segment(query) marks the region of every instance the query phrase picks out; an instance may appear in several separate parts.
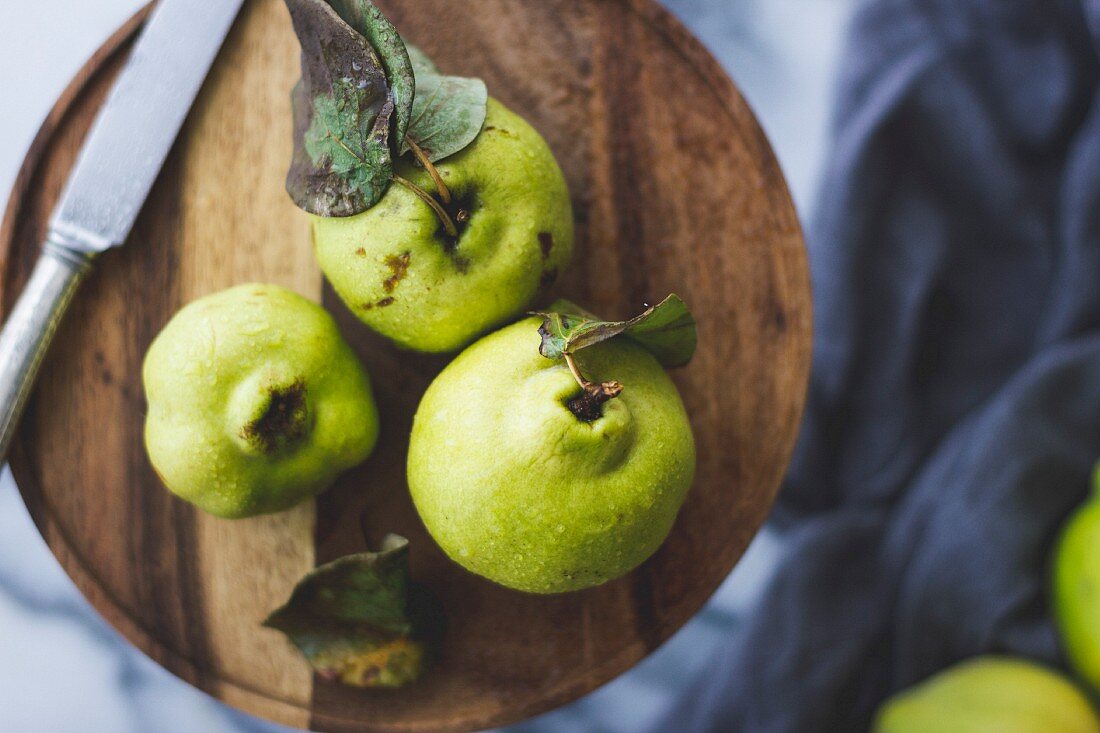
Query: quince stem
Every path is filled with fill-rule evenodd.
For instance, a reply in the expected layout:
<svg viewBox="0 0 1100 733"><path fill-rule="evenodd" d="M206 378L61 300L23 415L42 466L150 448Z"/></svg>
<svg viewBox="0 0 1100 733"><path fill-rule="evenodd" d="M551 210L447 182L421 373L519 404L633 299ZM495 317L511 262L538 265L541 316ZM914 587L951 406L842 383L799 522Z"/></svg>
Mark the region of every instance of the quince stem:
<svg viewBox="0 0 1100 733"><path fill-rule="evenodd" d="M449 189L443 180L441 175L422 148L410 136L406 134L405 139L409 147L421 165L430 175L435 183L439 195L444 205L448 205L452 202L452 197Z"/></svg>
<svg viewBox="0 0 1100 733"><path fill-rule="evenodd" d="M593 422L603 416L602 405L620 394L624 389L618 381L610 381L599 383L593 382L584 377L580 371L573 354L569 352L564 352L563 356L567 366L574 378L582 388L582 394L568 401L567 406L577 418L585 422Z"/></svg>
<svg viewBox="0 0 1100 733"><path fill-rule="evenodd" d="M418 197L432 208L440 220L447 234L451 237L457 239L458 237L458 231L454 221L440 203L430 194L425 191L415 184L399 175L394 174L392 177L394 181L406 187Z"/></svg>

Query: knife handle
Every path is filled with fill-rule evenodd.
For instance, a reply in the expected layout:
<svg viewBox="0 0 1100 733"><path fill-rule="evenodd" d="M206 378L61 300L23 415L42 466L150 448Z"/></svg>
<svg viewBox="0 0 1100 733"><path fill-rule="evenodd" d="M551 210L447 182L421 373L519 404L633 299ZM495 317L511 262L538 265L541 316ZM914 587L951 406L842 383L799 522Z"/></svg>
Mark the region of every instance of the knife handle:
<svg viewBox="0 0 1100 733"><path fill-rule="evenodd" d="M80 283L90 270L92 260L89 256L58 245L48 239L25 287L0 332L0 460L6 460L10 443L33 386L34 381L53 336Z"/></svg>

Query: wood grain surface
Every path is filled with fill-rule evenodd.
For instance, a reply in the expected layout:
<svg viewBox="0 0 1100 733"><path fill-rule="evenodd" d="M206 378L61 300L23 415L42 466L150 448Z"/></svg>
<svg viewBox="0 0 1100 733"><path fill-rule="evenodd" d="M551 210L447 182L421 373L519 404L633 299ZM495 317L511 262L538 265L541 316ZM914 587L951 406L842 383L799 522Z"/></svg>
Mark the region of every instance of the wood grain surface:
<svg viewBox="0 0 1100 733"><path fill-rule="evenodd" d="M297 46L281 0L248 0L126 247L103 255L58 336L14 445L11 463L24 500L52 550L92 604L134 644L179 676L231 704L281 723L327 731L467 731L513 722L567 702L616 676L656 648L695 613L734 566L770 509L797 432L810 361L810 294L804 250L793 206L767 141L732 83L695 39L652 0L379 0L405 37L423 47L447 72L482 76L495 96L531 121L546 137L570 181L578 225L577 255L553 292L610 317L623 317L675 290L700 319L700 350L690 366L673 374L692 418L700 457L696 481L667 544L636 572L599 588L547 598L511 592L467 573L446 559L426 534L409 500L403 472L408 433L419 396L448 359L401 353L360 325L325 285L312 256L307 221L281 189L290 150L289 90L297 76ZM201 295L248 280L280 283L326 304L374 378L384 433L373 456L316 501L284 514L237 522L213 519L169 495L157 482L141 444L145 408L139 368L149 342L181 305ZM438 663L414 686L394 692L352 690L317 680L282 636L258 624L309 567L375 543L392 530L411 538L413 577L433 589L446 609L449 626ZM50 115L25 161L0 231L0 286L7 311L34 263L50 212L86 132L143 19L144 12L121 29L79 74Z"/></svg>

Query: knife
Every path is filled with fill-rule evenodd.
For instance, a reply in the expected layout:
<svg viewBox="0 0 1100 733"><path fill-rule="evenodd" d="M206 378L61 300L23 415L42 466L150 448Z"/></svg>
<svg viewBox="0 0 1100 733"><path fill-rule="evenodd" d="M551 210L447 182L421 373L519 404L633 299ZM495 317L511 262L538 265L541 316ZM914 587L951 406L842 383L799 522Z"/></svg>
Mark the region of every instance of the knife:
<svg viewBox="0 0 1100 733"><path fill-rule="evenodd" d="M75 166L51 218L42 251L30 277L0 333L0 460L4 459L46 350L77 288L90 270L96 254L124 243L219 50L244 0L161 0L150 17L87 136Z"/></svg>

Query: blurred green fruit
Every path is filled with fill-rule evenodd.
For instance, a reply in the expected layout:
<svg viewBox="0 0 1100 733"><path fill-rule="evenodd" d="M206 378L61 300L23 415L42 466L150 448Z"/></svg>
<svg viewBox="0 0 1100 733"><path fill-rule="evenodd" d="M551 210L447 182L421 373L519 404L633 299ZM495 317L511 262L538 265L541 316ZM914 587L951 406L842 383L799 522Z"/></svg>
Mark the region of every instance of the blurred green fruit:
<svg viewBox="0 0 1100 733"><path fill-rule="evenodd" d="M148 404L145 432L146 448L153 466L169 490L202 509L220 517L237 518L286 509L326 489L340 472L367 459L378 435L378 418L367 374L339 332L333 319L319 306L286 289L272 285L247 284L198 299L179 311L150 345L144 364L143 377Z"/></svg>
<svg viewBox="0 0 1100 733"><path fill-rule="evenodd" d="M1100 733L1100 721L1085 695L1062 675L1037 664L1013 658L988 656L961 663L890 699L880 708L872 729L874 733Z"/></svg>
<svg viewBox="0 0 1100 733"><path fill-rule="evenodd" d="M695 452L690 425L678 392L662 366L645 349L626 338L612 339L576 354L589 379L617 379L623 393L603 405L602 415L589 423L577 417L565 404L581 391L565 363L540 356L540 319L530 318L488 335L465 350L436 378L423 397L414 420L408 460L408 476L412 498L429 532L451 558L471 571L510 588L537 593L556 593L597 585L627 573L655 552L668 534L694 476Z"/></svg>
<svg viewBox="0 0 1100 733"><path fill-rule="evenodd" d="M1065 651L1072 665L1078 673L1095 691L1100 692L1100 466L1094 475L1093 498L1075 513L1066 526L1056 548L1053 567L1054 612Z"/></svg>
<svg viewBox="0 0 1100 733"><path fill-rule="evenodd" d="M351 311L367 325L404 348L427 352L446 352L461 349L481 334L524 312L542 288L551 284L570 259L574 235L571 202L564 177L549 147L534 128L494 99L489 99L486 123L472 145L436 164L454 200L447 208L458 227L458 238L449 237L435 211L409 189L395 183L377 205L356 216L341 218L312 217L316 256L329 281ZM403 159L397 164L397 174L430 193L437 190L428 172Z"/></svg>

